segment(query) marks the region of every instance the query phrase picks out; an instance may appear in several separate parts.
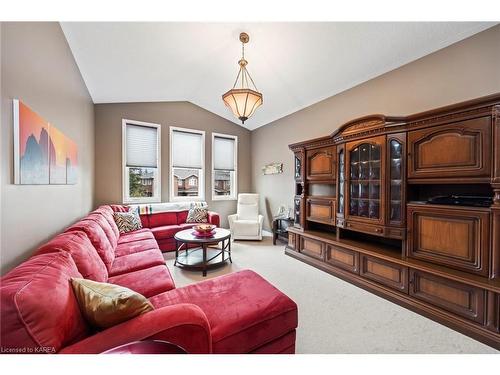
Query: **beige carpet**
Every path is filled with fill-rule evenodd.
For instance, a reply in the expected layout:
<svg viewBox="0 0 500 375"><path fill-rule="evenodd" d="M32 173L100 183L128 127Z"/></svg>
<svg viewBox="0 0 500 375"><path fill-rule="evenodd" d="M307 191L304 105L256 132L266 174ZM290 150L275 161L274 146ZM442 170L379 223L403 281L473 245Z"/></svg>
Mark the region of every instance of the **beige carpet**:
<svg viewBox="0 0 500 375"><path fill-rule="evenodd" d="M494 349L459 333L330 275L285 255L283 245L273 246L270 237L260 242L239 241L233 242L233 263L209 272L206 278L201 277L201 272L186 271L173 266L173 253L165 253L165 258L178 287L239 270L250 269L261 275L295 301L299 309L299 323L296 349L297 353L315 353L319 354L338 353L500 353Z"/></svg>

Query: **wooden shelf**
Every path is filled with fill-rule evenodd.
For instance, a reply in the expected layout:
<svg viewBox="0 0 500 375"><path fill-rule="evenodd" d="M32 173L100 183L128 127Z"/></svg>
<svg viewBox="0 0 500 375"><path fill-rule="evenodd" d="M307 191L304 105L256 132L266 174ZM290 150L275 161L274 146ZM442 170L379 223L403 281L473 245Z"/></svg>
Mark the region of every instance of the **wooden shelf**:
<svg viewBox="0 0 500 375"><path fill-rule="evenodd" d="M372 256L398 264L430 273L464 283L476 286L496 293L500 293L500 280L492 280L460 271L422 261L407 258L401 255L401 250L398 248L381 244L370 243L365 241L358 241L350 239L337 239L335 234L327 233L321 231L309 230L301 231L294 228L287 229L296 234L325 242L364 254Z"/></svg>

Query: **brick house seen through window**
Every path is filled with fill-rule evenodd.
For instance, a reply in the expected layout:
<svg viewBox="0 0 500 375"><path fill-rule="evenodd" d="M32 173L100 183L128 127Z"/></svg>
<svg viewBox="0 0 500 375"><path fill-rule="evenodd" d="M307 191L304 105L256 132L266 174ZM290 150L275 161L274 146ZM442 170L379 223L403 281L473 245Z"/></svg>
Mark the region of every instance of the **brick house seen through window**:
<svg viewBox="0 0 500 375"><path fill-rule="evenodd" d="M174 196L198 196L199 178L199 171L195 169L184 169L174 168Z"/></svg>

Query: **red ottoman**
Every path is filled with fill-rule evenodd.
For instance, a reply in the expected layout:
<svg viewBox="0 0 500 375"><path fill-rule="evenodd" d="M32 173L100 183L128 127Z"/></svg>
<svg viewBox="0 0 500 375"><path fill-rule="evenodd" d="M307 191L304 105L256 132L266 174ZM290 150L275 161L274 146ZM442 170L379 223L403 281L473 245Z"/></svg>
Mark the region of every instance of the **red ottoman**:
<svg viewBox="0 0 500 375"><path fill-rule="evenodd" d="M149 298L151 302L156 308L183 303L189 303L197 305L202 309L206 316L210 325L213 353L225 354L230 353L295 353L295 330L298 324L297 304L288 297L253 271L245 270L170 291Z"/></svg>

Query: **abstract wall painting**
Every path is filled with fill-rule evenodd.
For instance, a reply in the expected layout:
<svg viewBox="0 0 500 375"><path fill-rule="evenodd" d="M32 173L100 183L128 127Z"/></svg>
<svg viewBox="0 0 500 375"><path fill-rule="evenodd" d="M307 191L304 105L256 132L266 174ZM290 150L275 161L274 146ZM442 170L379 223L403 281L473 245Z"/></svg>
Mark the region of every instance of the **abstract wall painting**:
<svg viewBox="0 0 500 375"><path fill-rule="evenodd" d="M13 104L14 134L14 183L26 185L55 184L76 184L78 173L77 144L54 126L50 124L21 101L14 99Z"/></svg>

